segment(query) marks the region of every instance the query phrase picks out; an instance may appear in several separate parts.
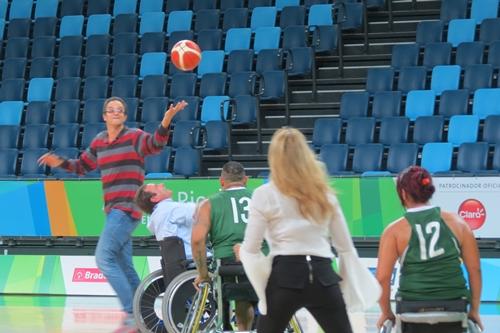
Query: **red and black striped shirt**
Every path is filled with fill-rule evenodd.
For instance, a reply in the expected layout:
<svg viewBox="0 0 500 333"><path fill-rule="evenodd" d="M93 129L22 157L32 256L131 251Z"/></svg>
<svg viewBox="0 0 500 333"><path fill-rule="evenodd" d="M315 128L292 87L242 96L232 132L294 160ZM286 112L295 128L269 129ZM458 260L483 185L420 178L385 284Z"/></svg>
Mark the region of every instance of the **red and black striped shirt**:
<svg viewBox="0 0 500 333"><path fill-rule="evenodd" d="M86 151L82 153L78 159L65 160L61 167L71 172L82 174L98 168L100 169L103 189L105 208L106 214L112 209L119 209L129 214L135 219L140 219L142 212L134 203L134 197L137 190L144 182L144 156L159 153L168 140L169 130L160 126L152 135L139 129L125 127L113 141L109 142L107 131L102 131L95 137Z"/></svg>

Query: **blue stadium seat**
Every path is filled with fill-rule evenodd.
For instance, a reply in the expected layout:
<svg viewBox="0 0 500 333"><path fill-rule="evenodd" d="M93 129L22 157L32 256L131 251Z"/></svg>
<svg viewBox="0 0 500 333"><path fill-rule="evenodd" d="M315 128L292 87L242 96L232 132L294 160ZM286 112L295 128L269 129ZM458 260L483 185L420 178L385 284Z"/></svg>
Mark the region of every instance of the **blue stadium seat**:
<svg viewBox="0 0 500 333"><path fill-rule="evenodd" d="M78 36L74 35L76 36L66 36L61 38L60 41L59 45L58 54L59 57L63 56L78 55L82 55L83 36L79 35Z"/></svg>
<svg viewBox="0 0 500 333"><path fill-rule="evenodd" d="M0 19L2 20L6 19L7 14L8 0L0 0Z"/></svg>
<svg viewBox="0 0 500 333"><path fill-rule="evenodd" d="M107 34L103 34L101 35L92 35L87 38L85 54L86 56L97 55L109 55L109 46L111 43L111 36Z"/></svg>
<svg viewBox="0 0 500 333"><path fill-rule="evenodd" d="M3 39L4 35L5 24L5 20L2 18L0 18L0 39L4 40Z"/></svg>
<svg viewBox="0 0 500 333"><path fill-rule="evenodd" d="M86 62L85 66L84 77L97 76L107 76L109 73L110 55L91 55L86 57Z"/></svg>
<svg viewBox="0 0 500 333"><path fill-rule="evenodd" d="M16 176L16 169L18 154L18 149L0 149L0 178L12 178Z"/></svg>
<svg viewBox="0 0 500 333"><path fill-rule="evenodd" d="M165 46L165 34L162 32L148 32L141 36L140 49L140 55L148 52L164 52ZM126 39L134 36L129 36L127 37L123 36L123 47L129 49L133 46ZM135 51L135 43L133 47Z"/></svg>
<svg viewBox="0 0 500 333"><path fill-rule="evenodd" d="M347 120L346 132L345 137L345 143L349 145L355 145L374 142L375 126L375 118L371 117L352 117Z"/></svg>
<svg viewBox="0 0 500 333"><path fill-rule="evenodd" d="M56 40L55 36L43 36L39 37L33 38L33 42L31 50L31 58L44 57L53 57L55 54L55 50Z"/></svg>
<svg viewBox="0 0 500 333"><path fill-rule="evenodd" d="M38 102L29 102L26 108L25 122L24 120L25 125L32 124L49 124L49 118L51 110L51 102L42 102L36 101Z"/></svg>
<svg viewBox="0 0 500 333"><path fill-rule="evenodd" d="M87 0L87 16L95 14L105 14L110 13L110 0Z"/></svg>
<svg viewBox="0 0 500 333"><path fill-rule="evenodd" d="M435 102L435 92L431 90L411 90L407 96L405 114L410 120L414 121L417 117L422 116L431 116L434 114Z"/></svg>
<svg viewBox="0 0 500 333"><path fill-rule="evenodd" d="M480 26L480 31L479 40L484 43L491 43L495 41L500 40L500 18L496 18L494 19L487 19L483 20Z"/></svg>
<svg viewBox="0 0 500 333"><path fill-rule="evenodd" d="M188 178L188 177L197 176L200 174L201 164L201 154L199 150L195 148L187 147L177 148L175 155L173 169L173 174L177 176L182 176Z"/></svg>
<svg viewBox="0 0 500 333"><path fill-rule="evenodd" d="M30 80L28 88L27 99L28 102L35 101L49 101L51 100L53 84L54 84L54 78L34 78Z"/></svg>
<svg viewBox="0 0 500 333"><path fill-rule="evenodd" d="M66 159L76 159L79 155L79 149L74 147L69 147L71 148L57 148L54 150L54 154L55 154L62 157ZM77 174L70 172L69 172L62 168L50 168L50 172L49 173L54 177L58 179L78 178Z"/></svg>
<svg viewBox="0 0 500 333"><path fill-rule="evenodd" d="M113 12L113 16L117 17L116 16L121 14L136 13L137 5L137 0L116 0L114 1Z"/></svg>
<svg viewBox="0 0 500 333"><path fill-rule="evenodd" d="M16 37L28 37L28 39L30 35L31 23L31 19L27 18L16 18L18 19L14 19L10 20L8 27L7 35L7 39L13 38Z"/></svg>
<svg viewBox="0 0 500 333"><path fill-rule="evenodd" d="M21 119L24 106L22 101L5 101L0 103L0 125L21 125Z"/></svg>
<svg viewBox="0 0 500 333"><path fill-rule="evenodd" d="M100 35L109 34L110 30L111 22L111 14L95 14L88 17L85 36L88 37L94 35Z"/></svg>
<svg viewBox="0 0 500 333"><path fill-rule="evenodd" d="M424 51L423 66L430 69L437 65L446 65L450 64L451 60L451 56L452 46L450 43L430 43L425 46ZM463 41L457 42L459 43Z"/></svg>
<svg viewBox="0 0 500 333"><path fill-rule="evenodd" d="M194 40L194 32L191 30L187 31L173 31L168 39L167 48L168 52L170 52L175 44L180 41L183 40Z"/></svg>
<svg viewBox="0 0 500 333"><path fill-rule="evenodd" d="M340 140L342 128L342 121L338 118L319 118L315 120L314 125L312 139L312 148L317 150L321 148L324 144L335 144L340 143Z"/></svg>
<svg viewBox="0 0 500 333"><path fill-rule="evenodd" d="M198 66L197 71L197 75L201 78L204 74L211 73L218 73L222 72L224 63L224 51L220 50L209 50L207 51L203 51L201 55L201 60Z"/></svg>
<svg viewBox="0 0 500 333"><path fill-rule="evenodd" d="M247 4L249 9L254 9L257 7L267 7L272 6L274 1L272 0L248 0L248 4Z"/></svg>
<svg viewBox="0 0 500 333"><path fill-rule="evenodd" d="M310 6L308 16L308 26L313 26L332 25L334 24L333 17L333 4L315 4Z"/></svg>
<svg viewBox="0 0 500 333"><path fill-rule="evenodd" d="M316 71L315 56L313 48L309 47L296 47L291 49L287 50L286 55L286 70L289 77L304 76L311 76L312 80L312 90L314 95L316 92Z"/></svg>
<svg viewBox="0 0 500 333"><path fill-rule="evenodd" d="M60 30L59 31L59 39L67 36L81 36L82 34L84 20L84 16L80 15L71 15L69 16L65 16L61 18Z"/></svg>
<svg viewBox="0 0 500 333"><path fill-rule="evenodd" d="M202 9L197 11L196 10L196 14L194 26L194 30L198 32L202 30L206 30L219 29L220 13L219 9Z"/></svg>
<svg viewBox="0 0 500 333"><path fill-rule="evenodd" d="M440 98L438 114L447 118L448 118L454 115L464 115L468 113L469 97L469 91L462 89L460 90L448 90L443 92Z"/></svg>
<svg viewBox="0 0 500 333"><path fill-rule="evenodd" d="M140 0L139 9L139 14L143 15L144 13L151 12L163 12L163 1L161 0Z"/></svg>
<svg viewBox="0 0 500 333"><path fill-rule="evenodd" d="M24 96L24 91L25 79L5 79L7 80L2 80L1 84L0 93L0 101L22 101Z"/></svg>
<svg viewBox="0 0 500 333"><path fill-rule="evenodd" d="M136 90L137 92L138 77L135 75L122 75L114 77L111 89L112 96L116 96L124 98L135 97L137 96Z"/></svg>
<svg viewBox="0 0 500 333"><path fill-rule="evenodd" d="M498 16L499 0L472 0L470 18L475 20L477 24L481 24L484 19L493 18L497 18Z"/></svg>
<svg viewBox="0 0 500 333"><path fill-rule="evenodd" d="M126 14L120 14L114 17L112 31L113 31L113 35L120 33L133 32L137 32L137 29L138 15L134 13L130 13Z"/></svg>
<svg viewBox="0 0 500 333"><path fill-rule="evenodd" d="M69 77L63 78L57 80L55 99L57 101L65 99L79 99L80 91L81 79L78 77Z"/></svg>
<svg viewBox="0 0 500 333"><path fill-rule="evenodd" d="M279 47L280 41L281 28L277 27L260 27L255 29L255 36L254 40L253 47L255 54L264 49L275 49Z"/></svg>
<svg viewBox="0 0 500 333"><path fill-rule="evenodd" d="M275 0L275 2L274 4L277 9L281 11L284 10L285 7L290 6L296 6L300 5L301 1L299 0Z"/></svg>
<svg viewBox="0 0 500 333"><path fill-rule="evenodd" d="M139 31L140 35L144 35L145 33L154 32L163 32L164 30L165 17L165 13L161 12L145 12L141 17Z"/></svg>
<svg viewBox="0 0 500 333"><path fill-rule="evenodd" d="M134 53L130 54L119 54L115 56L113 63L112 73L113 77L124 75L135 75L137 66L138 59L138 55Z"/></svg>
<svg viewBox="0 0 500 333"><path fill-rule="evenodd" d="M373 97L372 110L372 116L378 119L385 117L392 117L400 115L401 99L401 91L382 91L380 92L376 92Z"/></svg>
<svg viewBox="0 0 500 333"><path fill-rule="evenodd" d="M342 71L342 53L343 47L341 41L341 31L338 25L334 24L335 25L330 25L316 26L313 30L312 43L311 45L314 49L316 53L329 53L337 52L339 56L339 66Z"/></svg>
<svg viewBox="0 0 500 333"><path fill-rule="evenodd" d="M61 3L60 14L61 18L62 16L77 15L83 15L84 0L62 0Z"/></svg>
<svg viewBox="0 0 500 333"><path fill-rule="evenodd" d="M180 73L174 75L171 80L170 87L170 92L168 96L171 98L175 98L181 96L194 96L196 87L197 78L196 74L192 73Z"/></svg>
<svg viewBox="0 0 500 333"><path fill-rule="evenodd" d="M431 142L439 142L443 141L444 117L440 116L421 116L416 118L413 130L413 142L422 145Z"/></svg>
<svg viewBox="0 0 500 333"><path fill-rule="evenodd" d="M500 88L493 88L491 89L480 89L476 90L474 94L473 103L472 114L479 116L481 120L485 119L488 115L500 115L500 105L498 102L500 99Z"/></svg>
<svg viewBox="0 0 500 333"><path fill-rule="evenodd" d="M74 77L80 77L82 58L81 56L63 56L58 58L57 74L57 78Z"/></svg>
<svg viewBox="0 0 500 333"><path fill-rule="evenodd" d="M268 49L263 49L258 52L256 61L255 65L257 74L261 74L266 71L275 70L280 70L284 69L284 55L282 49L274 48L266 48Z"/></svg>
<svg viewBox="0 0 500 333"><path fill-rule="evenodd" d="M445 142L430 142L432 143L427 143L423 146L422 153L421 166L426 169L432 174L437 173L449 172L451 168L452 161L453 147L451 143Z"/></svg>
<svg viewBox="0 0 500 333"><path fill-rule="evenodd" d="M398 80L397 89L398 90L405 94L413 90L425 90L426 86L427 76L427 72L424 66L416 66L414 67L406 67L401 69Z"/></svg>
<svg viewBox="0 0 500 333"><path fill-rule="evenodd" d="M488 59L487 63L492 65L495 69L499 69L500 67L500 40L493 42L489 45Z"/></svg>
<svg viewBox="0 0 500 333"><path fill-rule="evenodd" d="M30 69L29 77L30 79L35 78L52 77L53 75L54 61L55 63L54 57L43 57L39 58L36 58L32 59Z"/></svg>
<svg viewBox="0 0 500 333"><path fill-rule="evenodd" d="M54 128L54 132L52 138L52 149L63 148L77 148L77 142L79 131L79 123L69 123L67 124L58 124Z"/></svg>
<svg viewBox="0 0 500 333"><path fill-rule="evenodd" d="M366 144L359 144L354 147L353 159L352 166L352 171L356 173L361 173L373 171L380 171L382 167L383 145L375 143L368 143Z"/></svg>
<svg viewBox="0 0 500 333"><path fill-rule="evenodd" d="M207 73L200 79L199 97L203 98L209 96L225 95L226 89L227 73Z"/></svg>
<svg viewBox="0 0 500 333"><path fill-rule="evenodd" d="M138 36L134 31L129 33L119 33L114 35L113 47L112 51L113 55L124 53L136 53L136 47ZM163 38L162 40L162 47L163 45ZM141 46L142 48L142 41Z"/></svg>
<svg viewBox="0 0 500 333"><path fill-rule="evenodd" d="M235 50L229 53L227 59L227 63L226 72L230 75L239 72L248 72L252 70L253 62L253 51L248 49L249 50Z"/></svg>
<svg viewBox="0 0 500 333"><path fill-rule="evenodd" d="M199 119L199 108L200 100L198 96L179 96L173 100L172 104L176 105L175 104L183 100L187 102L188 104L186 108L175 116L172 121L174 124L178 121L185 120L195 120Z"/></svg>
<svg viewBox="0 0 500 333"><path fill-rule="evenodd" d="M302 25L294 25L292 26L288 26L284 28L282 27L283 31L282 44L283 49L289 49L299 47L304 47L308 46L308 30L306 26Z"/></svg>
<svg viewBox="0 0 500 333"><path fill-rule="evenodd" d="M18 125L0 125L0 149L17 148L18 144L19 137L20 131L20 126Z"/></svg>
<svg viewBox="0 0 500 333"><path fill-rule="evenodd" d="M29 38L25 37L14 37L8 39L5 47L4 56L5 59L10 58L26 58L28 54L29 40Z"/></svg>
<svg viewBox="0 0 500 333"><path fill-rule="evenodd" d="M228 149L230 144L228 136L229 130L229 123L225 121L216 120L212 120L205 123L204 127L206 132L206 142L203 148L205 152L206 151L220 151Z"/></svg>
<svg viewBox="0 0 500 333"><path fill-rule="evenodd" d="M223 10L231 8L240 8L244 7L244 0L221 0L220 2L220 6L221 10Z"/></svg>
<svg viewBox="0 0 500 333"><path fill-rule="evenodd" d="M292 5L290 6L282 7L280 16L279 25L282 29L293 26L305 26L306 9L304 6L298 5Z"/></svg>
<svg viewBox="0 0 500 333"><path fill-rule="evenodd" d="M222 38L223 34L221 29L206 29L198 31L197 43L202 51L215 50L220 50L222 43Z"/></svg>
<svg viewBox="0 0 500 333"><path fill-rule="evenodd" d="M455 148L463 143L470 142L476 142L478 137L479 127L479 117L472 115L455 115L450 118L448 129L448 142L452 143Z"/></svg>
<svg viewBox="0 0 500 333"><path fill-rule="evenodd" d="M366 90L372 94L381 91L389 91L393 89L394 73L394 68L370 68L367 73Z"/></svg>
<svg viewBox="0 0 500 333"><path fill-rule="evenodd" d="M222 26L222 29L225 33L231 29L238 28L244 28L248 27L248 9L241 7L229 8L224 11Z"/></svg>
<svg viewBox="0 0 500 333"><path fill-rule="evenodd" d="M250 48L251 30L250 28L232 28L227 31L224 50L228 55L232 50L248 49Z"/></svg>
<svg viewBox="0 0 500 333"><path fill-rule="evenodd" d="M19 176L26 178L46 178L46 169L45 165L39 165L37 162L40 157L48 152L48 149L41 147L42 148L25 149L23 153L23 157L22 157Z"/></svg>
<svg viewBox="0 0 500 333"><path fill-rule="evenodd" d="M275 27L276 23L277 11L277 7L255 7L252 11L250 22L250 28L254 31L261 27Z"/></svg>
<svg viewBox="0 0 500 333"><path fill-rule="evenodd" d="M146 156L144 161L145 167L146 178L151 177L151 173L159 174L164 176L168 176L167 173L171 175L169 172L170 168L170 162L172 151L171 147L167 146L162 149L162 151L158 154L150 155Z"/></svg>
<svg viewBox="0 0 500 333"><path fill-rule="evenodd" d="M56 17L58 8L59 0L38 0L36 1L35 12L34 16L36 20L36 18L47 17Z"/></svg>
<svg viewBox="0 0 500 333"><path fill-rule="evenodd" d="M475 19L455 19L450 21L448 29L447 40L453 47L457 47L460 43L465 42L474 42L476 23Z"/></svg>
<svg viewBox="0 0 500 333"><path fill-rule="evenodd" d="M172 142L171 144L174 149L180 149L178 148L188 147L190 148L196 146L198 143L201 125L200 121L190 120L181 120L176 122L173 132L172 137Z"/></svg>
<svg viewBox="0 0 500 333"><path fill-rule="evenodd" d="M91 142L96 136L97 134L106 129L105 124L102 122L98 123L86 123L83 127L83 129L81 141L81 149L85 149L88 148Z"/></svg>
<svg viewBox="0 0 500 333"><path fill-rule="evenodd" d="M165 112L169 104L169 100L168 97L148 97L143 100L142 110L141 117L140 121L144 123L151 122L158 122L162 120Z"/></svg>
<svg viewBox="0 0 500 333"><path fill-rule="evenodd" d="M259 103L257 97L248 95L240 95L233 98L234 105L232 117L232 121L233 125L244 124L251 124L256 122L259 114Z"/></svg>
<svg viewBox="0 0 500 333"><path fill-rule="evenodd" d="M463 83L463 88L468 90L471 93L478 89L485 88L491 88L493 79L493 69L492 65L488 64L478 64L474 65L470 65L465 68Z"/></svg>
<svg viewBox="0 0 500 333"><path fill-rule="evenodd" d="M7 58L3 63L2 80L9 79L23 78L25 77L26 69L26 65L27 61L26 58Z"/></svg>
<svg viewBox="0 0 500 333"><path fill-rule="evenodd" d="M484 44L481 42L463 42L458 45L456 52L456 57L455 64L464 67L468 65L478 64L482 64L483 62Z"/></svg>
<svg viewBox="0 0 500 333"><path fill-rule="evenodd" d="M201 110L200 121L204 124L209 121L215 120L218 121L223 121L227 120L230 100L228 96L208 96L203 99Z"/></svg>
<svg viewBox="0 0 500 333"><path fill-rule="evenodd" d="M35 38L43 36L55 36L56 34L56 28L58 20L56 17L39 17L41 18L36 18L34 21L33 32L33 38Z"/></svg>
<svg viewBox="0 0 500 333"><path fill-rule="evenodd" d="M166 5L165 11L168 13L172 12L173 11L188 10L190 7L190 0L171 0L167 2Z"/></svg>
<svg viewBox="0 0 500 333"><path fill-rule="evenodd" d="M84 83L83 92L83 100L91 99L108 98L109 76L93 76L91 77L87 77Z"/></svg>
<svg viewBox="0 0 500 333"><path fill-rule="evenodd" d="M104 121L102 115L103 110L104 98L99 98L97 99L89 99L84 101L84 104L82 116L82 124L100 123Z"/></svg>
<svg viewBox="0 0 500 333"><path fill-rule="evenodd" d="M430 21L422 21L417 24L416 39L416 43L419 45L424 46L429 43L442 42L443 40L443 25L444 27L443 21L439 20L434 20Z"/></svg>
<svg viewBox="0 0 500 333"><path fill-rule="evenodd" d="M53 124L56 125L72 123L78 123L79 114L80 108L80 101L77 99L67 99L63 100L58 100L55 105L53 119Z"/></svg>
<svg viewBox="0 0 500 333"><path fill-rule="evenodd" d="M419 55L420 50L418 43L412 43L410 44L397 44L393 46L392 51L391 63L391 67L397 70L405 67L416 66L418 65Z"/></svg>
<svg viewBox="0 0 500 333"><path fill-rule="evenodd" d="M458 150L457 159L457 171L469 173L481 173L487 171L488 159L488 153L489 147L487 143L483 142L476 142L472 143L463 143L459 146Z"/></svg>
<svg viewBox="0 0 500 333"><path fill-rule="evenodd" d="M346 120L353 117L364 117L368 116L369 93L366 91L362 91L358 92L346 92L342 94L340 104L340 114L341 119Z"/></svg>
<svg viewBox="0 0 500 333"><path fill-rule="evenodd" d="M412 165L416 165L417 163L418 145L415 143L397 143L389 146L387 160L386 170L394 174L398 174L403 170Z"/></svg>
<svg viewBox="0 0 500 333"><path fill-rule="evenodd" d="M168 83L168 79L167 75L148 75L143 78L141 89L141 93L140 95L141 99L146 99L150 97L161 97L166 96L166 94Z"/></svg>
<svg viewBox="0 0 500 333"><path fill-rule="evenodd" d="M9 20L20 18L31 18L33 1L31 0L12 0L10 5L9 14Z"/></svg>
<svg viewBox="0 0 500 333"><path fill-rule="evenodd" d="M433 90L437 96L440 96L443 91L448 90L455 90L459 88L461 69L460 65L439 65L434 67L432 71L431 84L431 90Z"/></svg>
<svg viewBox="0 0 500 333"><path fill-rule="evenodd" d="M440 10L440 20L447 24L454 19L463 19L467 17L467 12L468 0L442 0Z"/></svg>
<svg viewBox="0 0 500 333"><path fill-rule="evenodd" d="M25 129L23 139L23 146L22 144L23 149L46 148L48 145L49 124L30 124L25 126Z"/></svg>
<svg viewBox="0 0 500 333"><path fill-rule="evenodd" d="M217 0L193 0L193 5L192 3L193 9L193 10L197 12L201 10L211 9L215 9L219 7L216 6L218 5Z"/></svg>
<svg viewBox="0 0 500 333"><path fill-rule="evenodd" d="M494 149L494 153L492 161L492 169L496 171L500 171L500 144L496 144Z"/></svg>
<svg viewBox="0 0 500 333"><path fill-rule="evenodd" d="M387 145L391 145L397 143L403 143L407 142L409 129L409 122L408 118L404 117L399 117L387 117L381 118L380 126L379 139L378 141L382 144Z"/></svg>
<svg viewBox="0 0 500 333"><path fill-rule="evenodd" d="M139 76L142 78L149 75L161 75L165 73L165 67L167 58L167 54L164 52L149 52L143 54L141 61Z"/></svg>
<svg viewBox="0 0 500 333"><path fill-rule="evenodd" d="M255 95L257 73L251 71L249 72L237 72L232 74L229 81L228 94L231 98L239 95Z"/></svg>
<svg viewBox="0 0 500 333"><path fill-rule="evenodd" d="M321 161L325 164L328 174L331 175L342 174L347 173L347 164L349 149L347 144L325 144L321 146L319 156Z"/></svg>
<svg viewBox="0 0 500 333"><path fill-rule="evenodd" d="M485 118L482 134L482 141L486 142L490 144L500 144L500 115L491 115Z"/></svg>
<svg viewBox="0 0 500 333"><path fill-rule="evenodd" d="M184 10L182 11L173 11L169 13L166 32L169 37L173 32L178 31L187 31L191 30L193 12L190 10Z"/></svg>

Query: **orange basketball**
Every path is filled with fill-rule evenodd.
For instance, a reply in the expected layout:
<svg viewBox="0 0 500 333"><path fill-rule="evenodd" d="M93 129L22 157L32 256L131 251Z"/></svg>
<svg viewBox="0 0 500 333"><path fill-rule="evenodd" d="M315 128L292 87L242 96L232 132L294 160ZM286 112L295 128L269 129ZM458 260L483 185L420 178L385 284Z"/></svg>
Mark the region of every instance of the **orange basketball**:
<svg viewBox="0 0 500 333"><path fill-rule="evenodd" d="M174 45L171 51L171 60L175 66L179 69L183 71L188 71L192 70L197 67L201 59L201 50L198 45L194 42L190 40L181 40Z"/></svg>

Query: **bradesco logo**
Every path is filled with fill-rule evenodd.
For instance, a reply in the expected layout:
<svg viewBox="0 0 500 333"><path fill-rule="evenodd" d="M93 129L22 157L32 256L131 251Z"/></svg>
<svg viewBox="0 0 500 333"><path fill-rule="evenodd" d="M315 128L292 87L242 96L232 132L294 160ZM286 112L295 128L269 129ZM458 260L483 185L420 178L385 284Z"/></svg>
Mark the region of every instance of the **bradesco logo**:
<svg viewBox="0 0 500 333"><path fill-rule="evenodd" d="M75 268L74 271L73 275L72 282L95 282L100 283L105 282L107 281L102 272L97 268Z"/></svg>
<svg viewBox="0 0 500 333"><path fill-rule="evenodd" d="M484 205L479 201L475 199L467 199L459 206L458 213L464 220L468 223L472 230L476 230L482 227L486 219L486 211Z"/></svg>

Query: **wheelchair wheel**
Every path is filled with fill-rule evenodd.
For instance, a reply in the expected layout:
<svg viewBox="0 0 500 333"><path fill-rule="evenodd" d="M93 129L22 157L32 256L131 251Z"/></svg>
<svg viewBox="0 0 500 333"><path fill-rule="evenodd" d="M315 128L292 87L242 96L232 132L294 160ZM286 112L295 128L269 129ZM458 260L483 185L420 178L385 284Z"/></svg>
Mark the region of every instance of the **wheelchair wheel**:
<svg viewBox="0 0 500 333"><path fill-rule="evenodd" d="M168 286L165 292L162 305L162 314L167 332L172 333L180 333L183 327L186 318L190 313L191 306L196 292L193 283L197 275L197 270L191 270L182 273L173 279ZM212 293L210 293L205 304L205 309L201 317L199 328L201 330L211 326L216 319L216 314L217 304Z"/></svg>
<svg viewBox="0 0 500 333"><path fill-rule="evenodd" d="M163 273L161 269L159 269L148 275L139 285L134 296L133 307L133 311L136 322L141 332L167 333L164 322L160 316L161 314L161 304L165 290L165 285L163 277Z"/></svg>

